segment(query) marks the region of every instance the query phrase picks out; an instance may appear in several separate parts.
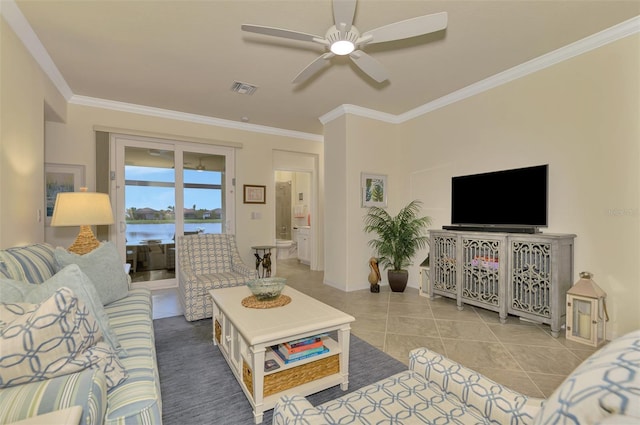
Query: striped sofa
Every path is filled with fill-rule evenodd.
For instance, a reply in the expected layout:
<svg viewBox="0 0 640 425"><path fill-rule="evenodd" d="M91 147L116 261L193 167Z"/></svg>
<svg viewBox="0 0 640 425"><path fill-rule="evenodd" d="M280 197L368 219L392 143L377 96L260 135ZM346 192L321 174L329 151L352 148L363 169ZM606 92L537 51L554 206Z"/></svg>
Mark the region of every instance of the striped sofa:
<svg viewBox="0 0 640 425"><path fill-rule="evenodd" d="M640 329L613 340L588 358L572 372L547 400L530 398L507 388L433 351L421 347L410 352L410 369L315 407L301 395L282 396L274 408L273 423L278 425L363 424L508 424L512 425L577 424L609 425L640 424Z"/></svg>
<svg viewBox="0 0 640 425"><path fill-rule="evenodd" d="M126 352L126 357L120 357L120 361L129 375L124 382L108 391L104 374L100 370L90 369L41 381L0 389L0 424L6 424L76 405L83 406L81 425L93 425L162 424L161 397L153 329L151 292L146 289L130 289L126 297L104 306L111 327ZM53 247L47 244L36 244L28 246L0 250L0 278L22 281L26 284L40 284L52 277L56 269Z"/></svg>
<svg viewBox="0 0 640 425"><path fill-rule="evenodd" d="M177 243L179 268L178 275L179 299L182 305L186 320L193 321L212 317L213 311L212 300L207 292L212 289L245 285L249 281L256 278L256 270L247 266L241 258L236 245L235 236L230 234L197 234L193 235L178 236Z"/></svg>

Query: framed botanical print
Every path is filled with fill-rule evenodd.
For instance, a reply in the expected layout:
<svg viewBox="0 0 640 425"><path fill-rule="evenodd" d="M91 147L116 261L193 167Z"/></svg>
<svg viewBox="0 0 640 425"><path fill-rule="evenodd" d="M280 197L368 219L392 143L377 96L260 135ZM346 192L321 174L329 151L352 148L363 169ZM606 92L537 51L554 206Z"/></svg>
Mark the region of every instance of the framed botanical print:
<svg viewBox="0 0 640 425"><path fill-rule="evenodd" d="M387 205L387 176L377 174L361 173L361 183L362 203L362 207L380 207L385 208Z"/></svg>

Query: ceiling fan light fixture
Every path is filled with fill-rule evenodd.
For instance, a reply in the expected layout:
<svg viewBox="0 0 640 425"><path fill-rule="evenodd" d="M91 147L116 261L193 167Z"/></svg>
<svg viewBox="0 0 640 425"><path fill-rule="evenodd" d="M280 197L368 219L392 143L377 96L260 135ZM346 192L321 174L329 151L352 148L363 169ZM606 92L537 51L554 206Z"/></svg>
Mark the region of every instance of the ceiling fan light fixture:
<svg viewBox="0 0 640 425"><path fill-rule="evenodd" d="M332 43L330 47L331 52L337 55L343 56L349 54L355 50L355 45L353 42L346 40L339 40Z"/></svg>

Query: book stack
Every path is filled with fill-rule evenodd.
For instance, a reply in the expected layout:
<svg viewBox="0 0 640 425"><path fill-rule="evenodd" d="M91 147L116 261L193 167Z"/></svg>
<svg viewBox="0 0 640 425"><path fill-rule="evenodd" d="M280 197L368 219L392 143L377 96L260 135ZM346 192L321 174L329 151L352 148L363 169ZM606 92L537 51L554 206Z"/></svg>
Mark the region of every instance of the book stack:
<svg viewBox="0 0 640 425"><path fill-rule="evenodd" d="M286 364L322 354L330 350L323 345L323 335L318 335L310 337L295 340L279 344L271 348Z"/></svg>

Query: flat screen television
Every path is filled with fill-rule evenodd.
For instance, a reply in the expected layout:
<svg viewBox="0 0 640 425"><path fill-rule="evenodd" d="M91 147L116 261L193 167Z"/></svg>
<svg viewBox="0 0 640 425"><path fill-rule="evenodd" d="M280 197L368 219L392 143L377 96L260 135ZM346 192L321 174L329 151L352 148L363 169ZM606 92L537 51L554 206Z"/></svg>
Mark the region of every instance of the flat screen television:
<svg viewBox="0 0 640 425"><path fill-rule="evenodd" d="M518 231L526 233L537 232L539 227L547 227L548 197L548 165L535 166L470 175L452 177L451 221L454 228L478 228L473 230Z"/></svg>

